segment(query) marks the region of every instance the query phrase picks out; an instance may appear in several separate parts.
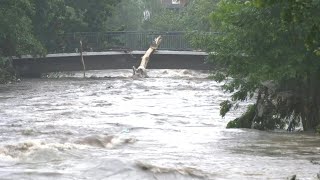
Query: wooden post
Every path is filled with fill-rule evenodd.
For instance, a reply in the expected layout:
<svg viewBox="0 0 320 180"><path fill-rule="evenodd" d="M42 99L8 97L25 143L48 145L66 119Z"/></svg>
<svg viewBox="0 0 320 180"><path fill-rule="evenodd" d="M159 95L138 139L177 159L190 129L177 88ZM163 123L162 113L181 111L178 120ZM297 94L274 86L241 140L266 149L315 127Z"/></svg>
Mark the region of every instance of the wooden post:
<svg viewBox="0 0 320 180"><path fill-rule="evenodd" d="M82 40L80 40L80 52L81 60L83 68L83 76L85 79L86 75L86 68L83 56L83 51Z"/></svg>
<svg viewBox="0 0 320 180"><path fill-rule="evenodd" d="M146 71L147 65L150 59L150 55L158 48L162 40L162 37L160 36L158 36L150 46L148 50L146 52L142 58L140 65L138 68L133 67L133 76L137 77L141 77L142 78L147 77L147 75Z"/></svg>

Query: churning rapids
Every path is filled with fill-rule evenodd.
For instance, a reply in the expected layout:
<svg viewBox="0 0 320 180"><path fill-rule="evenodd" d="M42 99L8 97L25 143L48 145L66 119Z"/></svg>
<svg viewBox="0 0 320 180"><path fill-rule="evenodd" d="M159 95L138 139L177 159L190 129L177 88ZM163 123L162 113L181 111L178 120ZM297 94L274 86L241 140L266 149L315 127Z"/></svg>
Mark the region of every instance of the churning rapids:
<svg viewBox="0 0 320 180"><path fill-rule="evenodd" d="M315 179L320 169L320 137L312 134L273 132L266 132L243 129L225 129L227 122L241 114L246 103L242 104L238 111L231 114L224 119L219 116L219 104L230 96L222 91L217 83L206 78L208 74L204 72L184 70L149 70L150 78L134 80L130 78L131 70L108 70L106 71L91 71L91 75L105 78L93 78L85 79L79 78L81 74L60 78L28 79L16 84L0 85L0 179L56 179L68 180L73 179L141 180L212 179L282 179L295 174L301 179Z"/></svg>

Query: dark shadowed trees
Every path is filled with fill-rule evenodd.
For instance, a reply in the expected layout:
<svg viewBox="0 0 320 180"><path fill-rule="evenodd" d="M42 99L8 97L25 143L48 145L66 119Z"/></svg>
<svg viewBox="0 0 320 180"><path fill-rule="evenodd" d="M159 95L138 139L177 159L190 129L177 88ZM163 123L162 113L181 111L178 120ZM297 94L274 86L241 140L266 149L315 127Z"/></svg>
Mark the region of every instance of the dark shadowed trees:
<svg viewBox="0 0 320 180"><path fill-rule="evenodd" d="M211 36L205 39L195 37L194 42L198 42L212 54L210 60L219 70L214 73L215 80L226 82L223 88L233 94L231 100L222 103L221 114L223 115L236 106L238 102L254 97L258 98L255 105L249 108L248 112L243 115L247 118L238 118L228 126L243 127L240 124L259 129L268 129L281 128L288 124L290 130L301 122L305 131L310 130L314 131L320 124L320 22L320 1L255 0L251 1L239 0L221 0L211 18L212 26L214 30L221 32L220 35Z"/></svg>
<svg viewBox="0 0 320 180"><path fill-rule="evenodd" d="M54 51L61 41L59 34L67 32L92 31L104 31L108 17L112 14L113 8L120 0L97 0L93 1L87 0L8 0L1 0L0 3L0 66L0 82L4 82L11 74L8 70L10 65L10 57L17 56L25 54L40 55L46 54L47 50Z"/></svg>

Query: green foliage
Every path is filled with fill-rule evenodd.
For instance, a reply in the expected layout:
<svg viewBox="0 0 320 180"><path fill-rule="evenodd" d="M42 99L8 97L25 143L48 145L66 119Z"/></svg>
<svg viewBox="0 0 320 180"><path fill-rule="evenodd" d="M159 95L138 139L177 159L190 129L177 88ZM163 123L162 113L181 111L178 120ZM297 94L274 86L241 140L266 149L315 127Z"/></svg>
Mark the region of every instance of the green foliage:
<svg viewBox="0 0 320 180"><path fill-rule="evenodd" d="M115 8L115 12L112 16L112 17L108 19L107 25L106 29L113 29L117 31L132 31L141 30L142 25L143 21L143 13L144 9L143 2L140 0L133 0L129 1L123 1L116 6Z"/></svg>
<svg viewBox="0 0 320 180"><path fill-rule="evenodd" d="M211 28L209 21L210 21L209 15L215 8L218 0L190 0L187 6L183 8L179 9L173 9L167 8L160 3L160 0L133 0L131 1L123 1L116 6L116 10L113 16L108 21L109 28L116 29L120 28L120 30L139 31L141 30L146 31L185 31L209 31ZM148 20L143 20L143 12L146 10L150 11L152 17Z"/></svg>
<svg viewBox="0 0 320 180"><path fill-rule="evenodd" d="M250 105L245 113L240 117L235 119L236 120L231 121L227 124L227 128L250 128L252 124L252 122L255 116L256 105Z"/></svg>
<svg viewBox="0 0 320 180"><path fill-rule="evenodd" d="M182 14L184 28L187 28L188 31L197 31L208 32L212 30L212 29L210 21L210 14L215 11L219 0L191 0L186 8L185 12L186 13Z"/></svg>
<svg viewBox="0 0 320 180"><path fill-rule="evenodd" d="M120 1L114 0L96 0L94 1L84 0L14 0L1 0L0 13L1 17L0 24L0 42L1 54L5 56L9 56L25 54L44 54L46 49L52 50L61 40L58 35L67 32L92 31L106 31L106 23L108 18L112 13L114 5Z"/></svg>
<svg viewBox="0 0 320 180"><path fill-rule="evenodd" d="M1 0L0 13L1 18L0 23L0 56L7 56L27 54L31 54L40 53L44 51L39 41L34 37L31 17L34 15L35 10L33 5L30 1L26 0Z"/></svg>
<svg viewBox="0 0 320 180"><path fill-rule="evenodd" d="M320 74L320 59L319 55L320 39L320 1L316 1L254 0L250 1L240 0L221 0L211 16L212 30L221 32L221 35L212 35L207 39L195 38L194 43L212 53L209 60L217 70L212 77L219 81L227 81L223 88L227 91L233 93L231 105L238 101L243 101L253 96L256 91L266 87L262 84L270 81L275 87L266 86L267 90L263 93L264 99L274 102L274 109L269 112L264 112L264 117L270 117L262 119L260 124L265 125L269 129L276 127L283 127L281 119L289 118L293 113L297 117L301 118L305 130L310 130L315 129L316 125L320 123L319 106L320 98L319 100L320 90L319 84ZM296 88L296 85L302 86L303 88ZM231 110L227 108L224 110Z"/></svg>
<svg viewBox="0 0 320 180"><path fill-rule="evenodd" d="M237 118L233 120L228 122L227 126L225 127L229 129L232 128L241 128L239 124L239 118Z"/></svg>
<svg viewBox="0 0 320 180"><path fill-rule="evenodd" d="M215 10L218 0L191 0L185 8L178 10L165 9L160 13L155 15L155 16L151 21L152 26L155 30L172 31L201 31L206 32L211 30L209 14Z"/></svg>
<svg viewBox="0 0 320 180"><path fill-rule="evenodd" d="M96 1L88 0L65 0L65 4L68 9L66 11L67 15L71 12L74 14L73 18L78 21L75 22L81 22L83 23L80 23L85 25L82 29L78 29L78 31L82 31L97 32L105 31L106 29L107 24L106 23L108 19L112 14L115 5L122 1L116 0L94 0ZM73 22L73 19L68 19L68 16L64 17L69 21ZM77 29L70 29L69 32L72 31L73 32ZM65 28L69 26L69 24L65 24Z"/></svg>
<svg viewBox="0 0 320 180"><path fill-rule="evenodd" d="M155 15L153 17L150 21L150 25L149 26L150 30L163 31L183 31L185 27L184 25L183 27L183 16L176 11L168 9L163 9L162 11Z"/></svg>
<svg viewBox="0 0 320 180"><path fill-rule="evenodd" d="M0 84L2 84L7 82L11 80L14 80L15 77L12 76L13 72L14 71L12 65L11 67L11 63L10 58L1 57L0 55Z"/></svg>
<svg viewBox="0 0 320 180"><path fill-rule="evenodd" d="M220 103L220 114L223 118L227 113L228 112L229 112L233 105L232 104L229 100L225 100L227 101L222 101L224 102Z"/></svg>
<svg viewBox="0 0 320 180"><path fill-rule="evenodd" d="M316 131L319 135L320 133L320 126L319 124L316 128Z"/></svg>
<svg viewBox="0 0 320 180"><path fill-rule="evenodd" d="M112 14L114 7L120 1L114 0L97 0L93 1L85 0L45 0L47 1L39 0L30 0L34 3L35 9L35 16L33 16L33 24L35 32L36 37L41 41L50 52L54 52L57 51L56 48L61 49L65 40L60 37L60 34L64 33L73 32L98 32L110 30L107 23L108 19Z"/></svg>
<svg viewBox="0 0 320 180"><path fill-rule="evenodd" d="M52 51L63 44L63 40L59 35L59 33L81 31L102 31L106 30L106 24L107 18L112 14L113 6L120 2L117 0L97 0L93 1L87 0L8 0L0 0L0 7L0 79L8 78L8 74L13 74L8 69L10 61L4 60L4 57L19 56L24 54L39 55L45 55L47 50Z"/></svg>
<svg viewBox="0 0 320 180"><path fill-rule="evenodd" d="M111 18L109 18L108 23L108 27L109 29L113 29L119 31L144 31L153 30L160 29L154 25L151 21L154 22L154 19L158 18L158 16L162 16L165 9L161 4L159 0L132 0L130 1L123 1L116 6L115 8L115 12ZM144 19L144 11L148 11L150 14L150 19Z"/></svg>

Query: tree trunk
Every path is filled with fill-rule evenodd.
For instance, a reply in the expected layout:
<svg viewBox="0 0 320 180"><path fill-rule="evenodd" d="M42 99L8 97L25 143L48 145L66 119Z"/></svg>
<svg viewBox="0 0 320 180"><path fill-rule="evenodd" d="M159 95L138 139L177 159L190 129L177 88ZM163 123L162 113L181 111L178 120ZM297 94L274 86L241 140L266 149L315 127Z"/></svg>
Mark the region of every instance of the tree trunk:
<svg viewBox="0 0 320 180"><path fill-rule="evenodd" d="M306 87L306 93L304 97L304 116L305 116L303 124L304 131L314 131L316 130L318 125L320 125L320 114L318 98L320 91L319 85L320 81L318 79L319 74L315 73L316 74L309 73L308 72L305 89Z"/></svg>
<svg viewBox="0 0 320 180"><path fill-rule="evenodd" d="M134 77L138 77L142 78L147 77L147 75L146 71L147 65L150 59L151 54L158 48L162 40L162 37L160 36L158 36L150 46L150 47L146 52L142 58L140 65L137 69L134 66L133 69L133 75Z"/></svg>

